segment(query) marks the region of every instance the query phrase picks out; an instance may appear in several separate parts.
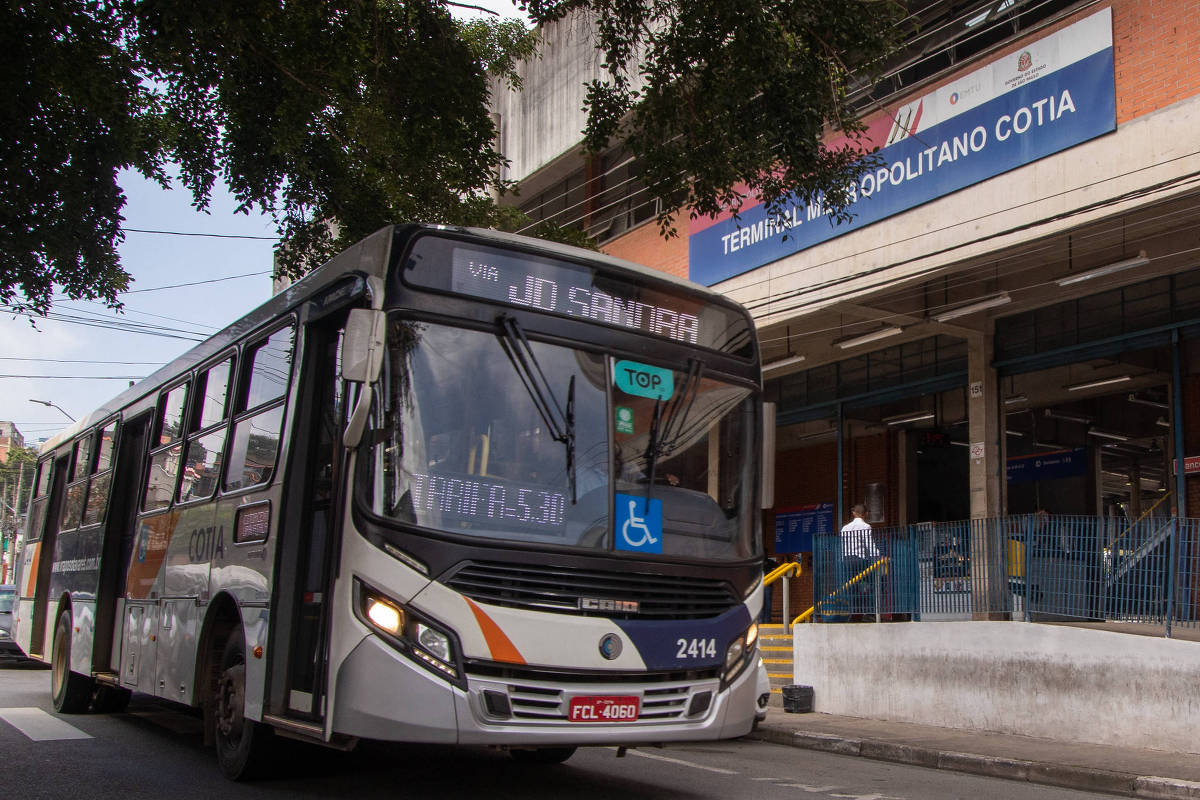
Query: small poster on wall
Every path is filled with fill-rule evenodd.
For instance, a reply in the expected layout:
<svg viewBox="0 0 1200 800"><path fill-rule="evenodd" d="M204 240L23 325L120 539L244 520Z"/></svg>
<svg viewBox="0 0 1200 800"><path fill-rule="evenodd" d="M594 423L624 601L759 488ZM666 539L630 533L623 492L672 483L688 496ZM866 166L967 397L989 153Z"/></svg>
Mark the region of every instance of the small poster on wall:
<svg viewBox="0 0 1200 800"><path fill-rule="evenodd" d="M879 524L885 522L886 516L886 488L884 483L871 483L866 485L865 490L866 521L872 524Z"/></svg>

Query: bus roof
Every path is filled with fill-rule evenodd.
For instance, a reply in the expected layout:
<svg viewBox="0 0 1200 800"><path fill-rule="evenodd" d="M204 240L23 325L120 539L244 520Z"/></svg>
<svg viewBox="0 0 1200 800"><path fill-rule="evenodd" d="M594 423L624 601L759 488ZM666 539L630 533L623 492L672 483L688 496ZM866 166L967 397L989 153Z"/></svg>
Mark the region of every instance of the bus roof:
<svg viewBox="0 0 1200 800"><path fill-rule="evenodd" d="M384 227L348 248L265 302L123 391L46 441L40 451L44 456L81 432L123 410L154 397L164 385L261 327L289 312L338 280L351 275L384 278L391 261L391 248L399 232L415 233L421 230L463 234L492 242L573 260L585 260L632 273L641 279L682 289L719 304L737 308L736 303L718 292L658 270L603 254L567 245L487 229L434 225L405 224Z"/></svg>

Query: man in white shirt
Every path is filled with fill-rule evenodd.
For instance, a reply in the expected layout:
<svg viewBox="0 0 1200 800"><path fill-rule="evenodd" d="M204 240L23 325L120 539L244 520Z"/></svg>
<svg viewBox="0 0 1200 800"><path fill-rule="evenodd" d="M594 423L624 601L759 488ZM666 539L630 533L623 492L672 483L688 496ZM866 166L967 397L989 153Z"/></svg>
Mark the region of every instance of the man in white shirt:
<svg viewBox="0 0 1200 800"><path fill-rule="evenodd" d="M844 587L850 581L867 569L872 563L880 557L880 553L873 539L871 525L864 520L865 508L862 503L852 506L853 519L841 528L840 586ZM848 599L853 613L863 613L873 609L874 604L866 599L871 590L871 577L860 578L853 587L843 588L843 595Z"/></svg>

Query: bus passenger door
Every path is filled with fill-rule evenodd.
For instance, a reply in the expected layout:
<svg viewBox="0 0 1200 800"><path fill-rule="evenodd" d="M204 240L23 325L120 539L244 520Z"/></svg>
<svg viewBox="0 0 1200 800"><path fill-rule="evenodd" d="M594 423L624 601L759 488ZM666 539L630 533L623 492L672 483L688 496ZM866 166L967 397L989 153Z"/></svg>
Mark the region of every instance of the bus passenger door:
<svg viewBox="0 0 1200 800"><path fill-rule="evenodd" d="M316 725L324 721L329 639L328 633L338 512L341 505L338 477L342 467L343 392L337 358L344 311L304 327L301 389L292 437L290 465L283 504L286 516L278 527L280 537L271 632L275 657L271 664L269 706L275 713Z"/></svg>
<svg viewBox="0 0 1200 800"><path fill-rule="evenodd" d="M71 459L71 451L68 447L63 455L55 457L52 475L52 482L48 511L43 522L40 541L27 543L25 549L26 567L22 574L34 582L32 595L34 599L29 656L43 657L46 653L45 642L50 599L50 585L58 531L61 521L65 491ZM54 621L49 628L53 630Z"/></svg>
<svg viewBox="0 0 1200 800"><path fill-rule="evenodd" d="M122 425L116 456L110 500L104 530L96 607L95 638L93 648L93 669L98 672L119 672L119 659L113 656L114 636L116 632L119 600L123 595L137 530L137 503L141 474L141 462L151 415L147 413Z"/></svg>

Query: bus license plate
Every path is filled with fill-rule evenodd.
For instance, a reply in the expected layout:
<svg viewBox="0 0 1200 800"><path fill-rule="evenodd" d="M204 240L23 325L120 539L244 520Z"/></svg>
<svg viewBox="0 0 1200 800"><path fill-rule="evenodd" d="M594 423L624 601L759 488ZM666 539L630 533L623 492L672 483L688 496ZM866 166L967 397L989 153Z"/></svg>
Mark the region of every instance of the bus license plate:
<svg viewBox="0 0 1200 800"><path fill-rule="evenodd" d="M571 698L569 710L569 720L577 722L624 722L637 720L640 708L640 699L636 696L580 696Z"/></svg>

